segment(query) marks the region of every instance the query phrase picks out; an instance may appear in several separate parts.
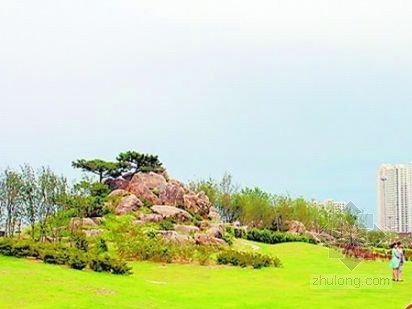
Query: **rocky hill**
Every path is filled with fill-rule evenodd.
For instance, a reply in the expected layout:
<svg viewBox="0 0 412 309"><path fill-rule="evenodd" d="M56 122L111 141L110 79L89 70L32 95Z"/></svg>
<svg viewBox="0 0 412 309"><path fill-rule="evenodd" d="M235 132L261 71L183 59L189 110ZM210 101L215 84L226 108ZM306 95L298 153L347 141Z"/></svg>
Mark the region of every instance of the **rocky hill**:
<svg viewBox="0 0 412 309"><path fill-rule="evenodd" d="M160 230L159 233L169 240L179 242L195 242L199 244L225 244L223 238L225 231L225 227L222 223L218 213L211 204L204 192L196 193L190 190L177 180L169 178L166 172L160 173L151 172L147 173L140 172L135 174L126 175L116 178L108 178L104 180L111 190L109 197L110 201L110 206L116 215L134 214L136 218L131 224L162 223L165 219L174 223L174 230Z"/></svg>

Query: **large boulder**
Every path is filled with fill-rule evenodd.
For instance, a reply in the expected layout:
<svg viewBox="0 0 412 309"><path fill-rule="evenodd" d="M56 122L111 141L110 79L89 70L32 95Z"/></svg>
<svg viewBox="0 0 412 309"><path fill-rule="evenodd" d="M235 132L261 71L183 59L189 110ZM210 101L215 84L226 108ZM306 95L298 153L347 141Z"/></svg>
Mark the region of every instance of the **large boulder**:
<svg viewBox="0 0 412 309"><path fill-rule="evenodd" d="M140 220L144 223L152 222L153 223L159 223L163 221L163 216L159 214L151 213L153 214L140 214L139 216L139 220Z"/></svg>
<svg viewBox="0 0 412 309"><path fill-rule="evenodd" d="M182 209L180 209L176 207L165 205L155 205L151 207L151 210L155 213L160 214L165 219L173 219L177 221L182 222L187 221L192 219L192 216L186 211Z"/></svg>
<svg viewBox="0 0 412 309"><path fill-rule="evenodd" d="M196 244L201 245L226 245L226 243L224 240L211 236L204 234L196 234L194 237Z"/></svg>
<svg viewBox="0 0 412 309"><path fill-rule="evenodd" d="M98 225L90 218L71 218L70 222L69 223L69 230L72 231L82 227L94 227Z"/></svg>
<svg viewBox="0 0 412 309"><path fill-rule="evenodd" d="M122 197L130 194L131 193L123 189L116 189L112 191L108 196L109 197L120 197L118 196Z"/></svg>
<svg viewBox="0 0 412 309"><path fill-rule="evenodd" d="M131 180L131 183L141 183L145 184L147 188L151 190L155 190L158 192L164 190L167 184L166 179L161 175L153 172L145 173L140 172L136 174L135 174Z"/></svg>
<svg viewBox="0 0 412 309"><path fill-rule="evenodd" d="M190 235L198 232L201 230L197 227L192 225L175 225L174 227L175 231L181 234L188 235Z"/></svg>
<svg viewBox="0 0 412 309"><path fill-rule="evenodd" d="M287 227L287 232L294 234L301 234L305 232L306 230L304 225L302 222L294 220L290 220L285 222Z"/></svg>
<svg viewBox="0 0 412 309"><path fill-rule="evenodd" d="M212 237L219 238L219 239L223 238L223 237L225 230L225 226L222 224L212 224L208 230L207 230L206 234Z"/></svg>
<svg viewBox="0 0 412 309"><path fill-rule="evenodd" d="M144 205L143 204L134 194L129 194L131 195L124 196L121 200L117 207L115 209L115 214L118 215L125 215L134 212Z"/></svg>
<svg viewBox="0 0 412 309"><path fill-rule="evenodd" d="M180 205L184 205L184 195L186 192L186 190L183 184L176 180L170 180L167 184L164 189L160 191L159 195L160 201L161 199L161 204L176 206Z"/></svg>
<svg viewBox="0 0 412 309"><path fill-rule="evenodd" d="M199 223L198 225L201 231L206 230L210 227L211 222L209 221L204 220L200 222Z"/></svg>
<svg viewBox="0 0 412 309"><path fill-rule="evenodd" d="M133 178L131 182L129 184L126 190L132 193L142 200L145 200L153 205L160 204L160 200L149 188L144 182L138 181L139 178Z"/></svg>
<svg viewBox="0 0 412 309"><path fill-rule="evenodd" d="M120 177L114 178L110 177L103 180L104 185L105 184L108 185L108 186L112 191L118 189L126 189L129 184L129 181L128 181L122 177Z"/></svg>
<svg viewBox="0 0 412 309"><path fill-rule="evenodd" d="M202 216L207 216L209 213L211 206L211 204L206 194L202 191L197 194L193 192L189 192L189 193L184 195L183 200L184 198L184 205L185 209L192 213L194 213L198 214Z"/></svg>
<svg viewBox="0 0 412 309"><path fill-rule="evenodd" d="M180 234L175 231L158 231L159 234L163 236L166 240L171 242L180 244L189 243L194 243L194 240L189 236Z"/></svg>
<svg viewBox="0 0 412 309"><path fill-rule="evenodd" d="M210 207L208 217L209 219L216 222L220 222L222 221L220 215L215 207Z"/></svg>

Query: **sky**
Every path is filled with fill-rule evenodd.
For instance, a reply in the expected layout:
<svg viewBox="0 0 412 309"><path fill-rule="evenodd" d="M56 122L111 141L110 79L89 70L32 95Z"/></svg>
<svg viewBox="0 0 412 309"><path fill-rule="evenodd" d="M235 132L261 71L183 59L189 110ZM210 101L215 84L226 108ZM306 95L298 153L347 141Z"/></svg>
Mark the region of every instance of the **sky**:
<svg viewBox="0 0 412 309"><path fill-rule="evenodd" d="M228 171L240 186L258 186L269 192L322 200L329 198L351 202L367 213L376 213L376 174L381 163L406 163L412 161L412 17L412 1L348 0L344 1L328 0L249 1L209 0L140 1L124 0L56 1L0 0L0 168L28 163L36 167L47 165L75 180L81 175L71 167L71 161L80 158L113 159L120 151L131 150L158 154L172 177L185 181L210 177L219 178Z"/></svg>

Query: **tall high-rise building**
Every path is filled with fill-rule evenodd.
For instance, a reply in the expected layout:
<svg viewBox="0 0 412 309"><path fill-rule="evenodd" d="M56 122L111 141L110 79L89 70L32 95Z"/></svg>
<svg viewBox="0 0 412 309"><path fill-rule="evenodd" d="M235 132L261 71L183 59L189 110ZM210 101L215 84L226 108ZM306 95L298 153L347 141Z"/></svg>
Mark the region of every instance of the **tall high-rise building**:
<svg viewBox="0 0 412 309"><path fill-rule="evenodd" d="M382 230L403 233L412 231L412 164L383 164L379 169L377 178L378 198L378 227Z"/></svg>

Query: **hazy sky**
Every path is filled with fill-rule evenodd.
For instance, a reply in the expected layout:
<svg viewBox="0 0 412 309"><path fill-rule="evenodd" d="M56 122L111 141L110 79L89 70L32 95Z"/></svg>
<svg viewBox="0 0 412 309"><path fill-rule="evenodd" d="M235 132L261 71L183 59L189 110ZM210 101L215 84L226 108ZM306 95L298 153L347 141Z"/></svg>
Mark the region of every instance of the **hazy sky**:
<svg viewBox="0 0 412 309"><path fill-rule="evenodd" d="M259 186L268 191L320 199L331 198L353 202L363 210L376 212L376 171L381 162L412 162L412 1L334 1L330 0L268 1L195 1L130 1L121 0L103 1L18 1L0 0L0 167L15 166L27 162L35 166L48 165L72 178L80 176L69 164L73 159L99 157L110 160L120 151L132 149L159 154L172 176L184 180L220 176L229 170L240 185Z"/></svg>

